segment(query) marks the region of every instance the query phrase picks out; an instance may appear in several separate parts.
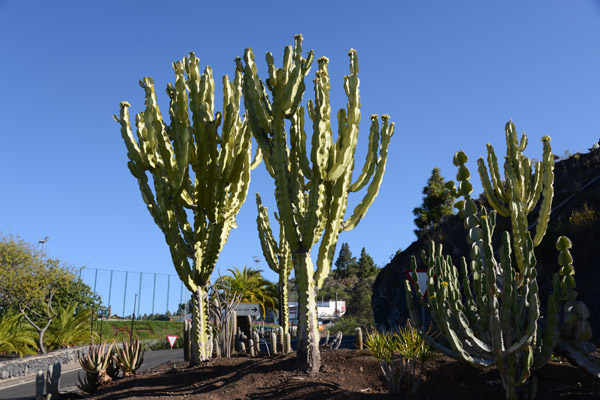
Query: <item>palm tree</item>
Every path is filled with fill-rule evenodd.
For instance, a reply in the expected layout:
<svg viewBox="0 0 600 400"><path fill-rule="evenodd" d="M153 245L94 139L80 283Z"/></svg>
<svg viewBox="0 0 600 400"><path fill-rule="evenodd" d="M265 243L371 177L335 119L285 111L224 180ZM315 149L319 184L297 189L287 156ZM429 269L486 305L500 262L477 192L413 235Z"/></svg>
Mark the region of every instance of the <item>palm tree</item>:
<svg viewBox="0 0 600 400"><path fill-rule="evenodd" d="M231 275L227 275L219 278L215 284L217 289L231 293L231 295L241 294L241 302L258 303L262 309L263 315L266 315L266 308L275 309L277 306L277 300L278 296L276 287L273 283L266 280L262 277L262 271L244 266L241 270L236 267L228 270Z"/></svg>
<svg viewBox="0 0 600 400"><path fill-rule="evenodd" d="M78 312L76 310L79 304L76 302L71 302L65 307L61 307L56 316L48 328L47 337L48 342L51 348L64 348L89 342L91 333L90 330L91 309L84 309Z"/></svg>
<svg viewBox="0 0 600 400"><path fill-rule="evenodd" d="M21 357L26 354L36 354L37 347L35 340L36 335L32 328L28 325L23 324L21 320L22 316L20 313L10 310L0 313L0 354L11 353L18 353Z"/></svg>

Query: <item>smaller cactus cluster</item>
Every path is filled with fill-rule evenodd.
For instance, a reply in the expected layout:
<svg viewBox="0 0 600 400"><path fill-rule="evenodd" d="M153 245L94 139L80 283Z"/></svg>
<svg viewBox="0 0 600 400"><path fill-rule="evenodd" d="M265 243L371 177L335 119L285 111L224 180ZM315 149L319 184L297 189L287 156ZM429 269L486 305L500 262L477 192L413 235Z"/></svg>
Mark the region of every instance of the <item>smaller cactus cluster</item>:
<svg viewBox="0 0 600 400"><path fill-rule="evenodd" d="M93 393L100 387L108 382L117 378L120 371L126 376L133 375L142 366L144 351L142 351L138 338L134 340L124 340L121 346L117 346L115 342L109 345L105 342L100 345L91 345L87 354L79 353L79 362L85 373L82 378L78 376L78 382L77 386L83 391L87 393Z"/></svg>

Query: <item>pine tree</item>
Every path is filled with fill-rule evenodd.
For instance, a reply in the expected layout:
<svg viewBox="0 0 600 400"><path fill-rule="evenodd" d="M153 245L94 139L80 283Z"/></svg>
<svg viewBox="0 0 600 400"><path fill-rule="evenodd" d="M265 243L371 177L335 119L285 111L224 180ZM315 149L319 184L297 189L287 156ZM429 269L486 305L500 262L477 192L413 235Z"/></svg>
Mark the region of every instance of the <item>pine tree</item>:
<svg viewBox="0 0 600 400"><path fill-rule="evenodd" d="M418 229L414 230L415 233L419 238L429 231L435 228L441 223L444 218L453 214L453 209L454 199L449 191L445 186L444 178L440 174L438 167L434 168L426 186L423 188L423 202L421 206L413 209L413 213L415 216L414 222Z"/></svg>
<svg viewBox="0 0 600 400"><path fill-rule="evenodd" d="M356 271L357 265L356 258L352 256L348 243L343 243L338 256L334 264L336 267L334 274L336 279L343 279L348 278L354 275Z"/></svg>
<svg viewBox="0 0 600 400"><path fill-rule="evenodd" d="M372 258L366 251L363 246L360 257L357 263L356 276L360 279L365 279L372 276L377 275L378 269Z"/></svg>

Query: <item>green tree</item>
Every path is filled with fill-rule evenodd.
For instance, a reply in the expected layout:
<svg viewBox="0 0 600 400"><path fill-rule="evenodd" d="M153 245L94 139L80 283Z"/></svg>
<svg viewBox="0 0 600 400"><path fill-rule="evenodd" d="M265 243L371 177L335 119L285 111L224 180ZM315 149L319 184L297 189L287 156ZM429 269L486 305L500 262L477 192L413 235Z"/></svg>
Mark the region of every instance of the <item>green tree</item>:
<svg viewBox="0 0 600 400"><path fill-rule="evenodd" d="M72 275L72 279L68 285L60 286L55 294L54 299L60 308L68 308L71 304L76 303L76 307L74 311L77 314L81 312L93 309L95 311L102 309L100 296L94 293L91 287L85 283L76 275Z"/></svg>
<svg viewBox="0 0 600 400"><path fill-rule="evenodd" d="M453 214L453 210L454 198L449 190L445 186L444 178L440 175L440 171L437 167L432 170L432 174L423 190L423 202L421 206L413 209L413 213L415 217L414 222L418 229L414 230L415 233L419 238L432 229L436 228L440 224L444 218Z"/></svg>
<svg viewBox="0 0 600 400"><path fill-rule="evenodd" d="M344 243L340 251L338 259L342 271L349 270L351 274L341 274L335 273L327 278L318 293L318 298L325 300L336 299L346 301L346 313L343 318L336 323L333 330L342 330L345 334L353 331L355 327L359 326L366 330L373 325L374 319L371 304L372 290L375 278L379 271L371 256L362 248L360 257L358 261L352 256L348 244Z"/></svg>
<svg viewBox="0 0 600 400"><path fill-rule="evenodd" d="M334 264L336 268L333 272L336 279L344 279L349 277L355 275L357 264L356 258L352 256L348 243L343 243L340 250L338 257Z"/></svg>
<svg viewBox="0 0 600 400"><path fill-rule="evenodd" d="M360 279L365 279L377 275L378 271L378 268L373 259L366 251L364 246L361 251L361 254L356 267L356 276Z"/></svg>
<svg viewBox="0 0 600 400"><path fill-rule="evenodd" d="M47 353L44 344L44 334L57 314L54 310L56 305L55 294L76 280L75 275L68 269L62 266L60 261L44 257L30 244L21 239L8 236L0 239L0 303L5 307L10 306L18 310L38 333L38 345L40 353Z"/></svg>

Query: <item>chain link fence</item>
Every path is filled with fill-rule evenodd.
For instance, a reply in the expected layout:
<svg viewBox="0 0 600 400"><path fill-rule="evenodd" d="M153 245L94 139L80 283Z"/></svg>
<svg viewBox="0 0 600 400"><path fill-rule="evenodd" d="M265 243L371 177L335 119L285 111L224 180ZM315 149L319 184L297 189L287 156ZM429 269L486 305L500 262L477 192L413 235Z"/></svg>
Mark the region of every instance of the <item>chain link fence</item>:
<svg viewBox="0 0 600 400"><path fill-rule="evenodd" d="M90 286L93 292L100 296L102 305L108 309L111 315L125 317L134 313L138 318L143 315L156 314L176 313L179 305L187 301L190 294L177 275L93 268L84 268L80 270L79 275L83 282Z"/></svg>

